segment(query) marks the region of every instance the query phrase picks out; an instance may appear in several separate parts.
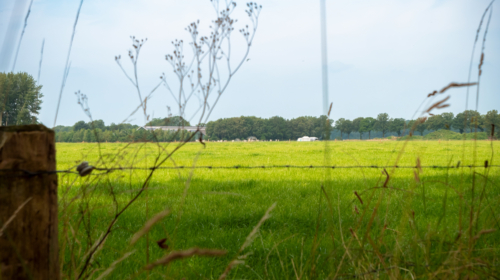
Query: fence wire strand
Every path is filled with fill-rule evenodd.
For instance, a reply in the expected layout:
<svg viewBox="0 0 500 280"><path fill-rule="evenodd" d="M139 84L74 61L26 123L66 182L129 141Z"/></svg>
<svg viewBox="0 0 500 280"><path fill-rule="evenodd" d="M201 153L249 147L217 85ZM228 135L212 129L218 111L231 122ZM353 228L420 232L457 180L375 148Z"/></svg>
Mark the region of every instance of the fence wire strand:
<svg viewBox="0 0 500 280"><path fill-rule="evenodd" d="M288 168L295 169L387 169L391 168L400 169L440 169L479 168L487 168L500 167L500 165L489 165L487 160L483 165L461 165L459 164L451 166L438 165L416 166L389 165L339 166L333 165L329 166L321 165L267 165L245 166L241 165L227 166L174 166L152 167L127 167L105 168L94 167L93 170L98 171L103 171L103 172L91 174L92 175L104 175L115 171L144 170L171 170L188 169L186 170L195 169L232 169L236 170L253 169L284 169ZM65 170L43 171L31 171L19 169L0 169L0 175L5 176L10 176L3 173L10 173L14 176L24 175L31 176L50 174L80 174L80 173L71 169Z"/></svg>

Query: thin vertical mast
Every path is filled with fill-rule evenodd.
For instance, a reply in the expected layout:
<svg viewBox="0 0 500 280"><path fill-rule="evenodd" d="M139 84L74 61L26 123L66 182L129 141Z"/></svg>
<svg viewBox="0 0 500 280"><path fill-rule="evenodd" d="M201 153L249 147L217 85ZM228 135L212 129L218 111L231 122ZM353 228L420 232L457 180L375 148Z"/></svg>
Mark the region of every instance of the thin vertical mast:
<svg viewBox="0 0 500 280"><path fill-rule="evenodd" d="M328 89L328 81L327 48L326 13L326 7L325 0L320 0L321 26L321 44L322 66L322 83L323 105L323 115L328 115L329 106Z"/></svg>

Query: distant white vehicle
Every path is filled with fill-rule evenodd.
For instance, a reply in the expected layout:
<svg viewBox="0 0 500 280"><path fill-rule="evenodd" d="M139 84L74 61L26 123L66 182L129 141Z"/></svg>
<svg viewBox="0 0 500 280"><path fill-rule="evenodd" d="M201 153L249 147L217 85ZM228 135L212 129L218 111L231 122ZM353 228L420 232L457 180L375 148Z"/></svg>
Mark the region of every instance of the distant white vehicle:
<svg viewBox="0 0 500 280"><path fill-rule="evenodd" d="M301 138L298 138L297 141L300 142L306 142L316 141L320 140L316 137L311 137L305 136Z"/></svg>

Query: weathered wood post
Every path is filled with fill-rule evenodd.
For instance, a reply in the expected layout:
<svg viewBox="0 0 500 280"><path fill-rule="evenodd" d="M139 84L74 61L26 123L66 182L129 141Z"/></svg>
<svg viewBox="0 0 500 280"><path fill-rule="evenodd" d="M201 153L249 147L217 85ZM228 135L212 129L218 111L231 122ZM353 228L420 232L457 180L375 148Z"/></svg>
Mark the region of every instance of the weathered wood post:
<svg viewBox="0 0 500 280"><path fill-rule="evenodd" d="M0 229L4 229L0 236L0 279L59 279L58 241L57 174L49 172L56 170L55 147L55 132L42 125L19 126L0 127ZM25 201L29 201L21 208L20 207ZM17 214L11 219L16 210Z"/></svg>

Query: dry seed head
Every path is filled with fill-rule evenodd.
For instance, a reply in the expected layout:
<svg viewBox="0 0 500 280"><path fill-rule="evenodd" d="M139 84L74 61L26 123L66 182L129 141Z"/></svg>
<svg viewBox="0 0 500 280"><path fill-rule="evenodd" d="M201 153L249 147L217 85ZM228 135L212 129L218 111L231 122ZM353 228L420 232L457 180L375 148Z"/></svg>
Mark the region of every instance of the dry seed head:
<svg viewBox="0 0 500 280"><path fill-rule="evenodd" d="M481 76L482 72L482 67L484 60L484 53L481 54L480 62L478 67L479 71L479 76Z"/></svg>
<svg viewBox="0 0 500 280"><path fill-rule="evenodd" d="M449 106L449 104L442 104L445 102L451 97L449 96L448 96L442 100L435 103L426 110L426 113L430 113L431 110L435 108L439 109L444 108Z"/></svg>
<svg viewBox="0 0 500 280"><path fill-rule="evenodd" d="M157 241L156 242L160 248L164 249L168 249L170 247L166 244L167 238L162 238L164 239L161 239Z"/></svg>
<svg viewBox="0 0 500 280"><path fill-rule="evenodd" d="M467 87L477 85L477 83L450 83L450 84L439 91L439 93L443 93L449 89L455 87Z"/></svg>

